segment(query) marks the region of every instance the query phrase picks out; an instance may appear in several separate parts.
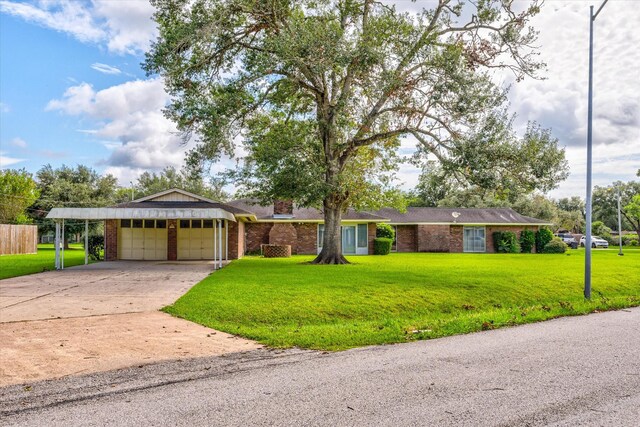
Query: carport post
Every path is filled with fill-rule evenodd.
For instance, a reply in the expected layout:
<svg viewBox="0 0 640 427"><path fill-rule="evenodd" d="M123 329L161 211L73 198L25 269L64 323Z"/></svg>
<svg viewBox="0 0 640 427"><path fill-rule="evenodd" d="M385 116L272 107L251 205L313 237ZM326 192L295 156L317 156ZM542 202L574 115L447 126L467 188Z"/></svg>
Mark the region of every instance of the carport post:
<svg viewBox="0 0 640 427"><path fill-rule="evenodd" d="M217 239L216 241L217 235L217 220L213 220L215 221L214 223L213 236L214 236L213 241L213 250L214 270L217 269L216 259L217 245Z"/></svg>
<svg viewBox="0 0 640 427"><path fill-rule="evenodd" d="M89 223L87 218L85 221L85 245L85 265L89 264L88 263L88 225Z"/></svg>
<svg viewBox="0 0 640 427"><path fill-rule="evenodd" d="M55 268L57 271L60 267L60 248L59 244L60 236L60 221L56 219L55 224L55 237L54 241L55 259Z"/></svg>
<svg viewBox="0 0 640 427"><path fill-rule="evenodd" d="M226 240L225 247L225 260L228 261L228 253L229 231L229 224L228 220L225 220L225 236Z"/></svg>
<svg viewBox="0 0 640 427"><path fill-rule="evenodd" d="M219 249L219 258L218 256L219 268L223 267L222 266L222 228L223 222L221 219L219 222L219 243L218 241Z"/></svg>

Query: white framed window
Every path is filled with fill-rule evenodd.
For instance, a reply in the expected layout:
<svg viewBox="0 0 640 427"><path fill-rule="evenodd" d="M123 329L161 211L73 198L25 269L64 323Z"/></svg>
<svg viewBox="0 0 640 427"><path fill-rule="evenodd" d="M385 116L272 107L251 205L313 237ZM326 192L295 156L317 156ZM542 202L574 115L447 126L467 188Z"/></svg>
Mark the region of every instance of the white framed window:
<svg viewBox="0 0 640 427"><path fill-rule="evenodd" d="M465 226L463 230L463 252L486 252L486 231L485 227L469 227Z"/></svg>
<svg viewBox="0 0 640 427"><path fill-rule="evenodd" d="M343 224L341 228L342 250L345 255L368 255L368 224L364 223L362 224ZM318 224L317 235L317 253L321 252L324 239L324 232L325 228L324 224Z"/></svg>

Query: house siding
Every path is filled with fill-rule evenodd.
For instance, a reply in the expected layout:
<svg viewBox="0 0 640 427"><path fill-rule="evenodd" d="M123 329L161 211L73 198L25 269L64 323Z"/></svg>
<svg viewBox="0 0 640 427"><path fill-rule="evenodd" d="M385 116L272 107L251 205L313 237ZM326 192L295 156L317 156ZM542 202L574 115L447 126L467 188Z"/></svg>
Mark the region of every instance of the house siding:
<svg viewBox="0 0 640 427"><path fill-rule="evenodd" d="M296 254L301 254L308 255L317 253L317 238L318 226L314 223L298 223L294 225L297 233L297 241Z"/></svg>
<svg viewBox="0 0 640 427"><path fill-rule="evenodd" d="M297 242L298 238L296 228L290 223L274 223L271 227L269 234L269 244L278 245L287 245L291 246L291 253L297 253Z"/></svg>
<svg viewBox="0 0 640 427"><path fill-rule="evenodd" d="M418 252L417 237L417 225L396 225L396 252Z"/></svg>
<svg viewBox="0 0 640 427"><path fill-rule="evenodd" d="M245 227L245 223L241 221L236 222L228 221L228 231L229 235L228 239L229 247L229 251L228 253L229 259L237 259L241 258L244 254Z"/></svg>
<svg viewBox="0 0 640 427"><path fill-rule="evenodd" d="M269 244L269 233L273 224L274 223L245 223L246 248L246 252L259 252L262 244Z"/></svg>
<svg viewBox="0 0 640 427"><path fill-rule="evenodd" d="M450 225L450 242L449 246L450 248L450 252L454 252L458 253L463 252L463 225Z"/></svg>

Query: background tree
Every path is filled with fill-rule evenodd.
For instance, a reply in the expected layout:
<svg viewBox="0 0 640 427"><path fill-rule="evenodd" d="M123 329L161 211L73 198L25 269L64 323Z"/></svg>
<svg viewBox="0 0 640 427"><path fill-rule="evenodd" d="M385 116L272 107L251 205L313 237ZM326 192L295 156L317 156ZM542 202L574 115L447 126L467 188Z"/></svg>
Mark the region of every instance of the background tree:
<svg viewBox="0 0 640 427"><path fill-rule="evenodd" d="M45 219L47 212L55 207L98 207L111 205L116 202L116 191L118 187L116 178L111 175L102 176L87 166L79 165L74 168L64 165L57 169L47 164L36 173L37 187L40 192L40 196L32 206L34 216L38 220L40 233L51 231L54 227L53 221ZM84 232L84 221L70 221L65 222L65 233L64 240L65 248L68 248L68 238L73 234L79 234ZM90 222L90 230L95 232L101 225L101 221Z"/></svg>
<svg viewBox="0 0 640 427"><path fill-rule="evenodd" d="M640 194L635 194L632 198L630 202L623 207L623 213L625 217L636 232L637 235L640 236Z"/></svg>
<svg viewBox="0 0 640 427"><path fill-rule="evenodd" d="M39 194L31 174L23 169L18 170L10 169L0 170L0 196L2 200L0 202L0 223L19 224L23 224L32 222L27 214L27 210L37 198Z"/></svg>
<svg viewBox="0 0 640 427"><path fill-rule="evenodd" d="M213 200L222 201L228 199L228 195L223 189L224 181L213 179L208 185L205 181L201 172L184 169L179 171L172 167L167 167L158 173L152 172L144 172L137 180L135 187L135 199L170 189L176 188L200 195Z"/></svg>
<svg viewBox="0 0 640 427"><path fill-rule="evenodd" d="M618 192L620 192L621 198L621 207L624 207L631 203L633 197L640 194L640 181L631 181L627 182L617 181L607 187L595 186L593 192L593 216L595 220L601 221L608 227L615 230L618 230L618 214L617 212L618 206L617 202ZM623 230L630 229L640 232L640 222L622 208L622 226Z"/></svg>
<svg viewBox="0 0 640 427"><path fill-rule="evenodd" d="M504 114L505 93L494 84L488 71L493 68L511 69L518 79L534 74L541 66L531 48L537 35L527 24L539 10L540 0L531 2L440 0L433 9L414 14L398 13L393 6L372 0L152 0L160 35L147 56L145 67L148 73L161 73L173 101L166 111L187 138L196 133L200 144L191 154L193 162L217 160L222 153L234 155L234 137L249 134L247 149L269 147L268 141L281 141L299 130L304 132L289 149L264 158L266 165L258 165L258 154L245 166L259 173L265 169L281 176L268 175L277 188L263 188L258 180L243 182L253 190L323 208L325 225L323 248L315 263L342 263L340 228L342 213L351 206L375 207L385 201L376 194L395 195L386 184L394 166L386 154L394 151L400 137L411 135L418 141L421 153L436 157L440 164L476 185L487 186L497 177L488 169L518 169L518 161L512 162L508 143L513 141L510 121ZM310 186L287 185L287 179L294 183L310 183ZM526 168L517 173L538 173Z"/></svg>

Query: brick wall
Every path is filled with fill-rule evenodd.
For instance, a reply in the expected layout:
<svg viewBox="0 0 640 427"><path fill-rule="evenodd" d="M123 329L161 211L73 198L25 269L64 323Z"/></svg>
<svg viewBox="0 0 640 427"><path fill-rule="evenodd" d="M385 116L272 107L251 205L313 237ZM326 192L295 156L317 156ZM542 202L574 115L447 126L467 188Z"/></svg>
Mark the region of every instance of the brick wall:
<svg viewBox="0 0 640 427"><path fill-rule="evenodd" d="M293 211L293 202L290 200L276 200L274 203L274 215L292 215Z"/></svg>
<svg viewBox="0 0 640 427"><path fill-rule="evenodd" d="M296 251L293 253L302 254L317 254L317 235L318 225L314 223L297 223L294 224L297 234L297 240Z"/></svg>
<svg viewBox="0 0 640 427"><path fill-rule="evenodd" d="M228 240L228 253L229 259L237 259L243 256L244 235L244 222L238 221L239 222L228 221L228 231L229 235Z"/></svg>
<svg viewBox="0 0 640 427"><path fill-rule="evenodd" d="M414 252L418 251L417 238L417 225L396 225L396 252Z"/></svg>
<svg viewBox="0 0 640 427"><path fill-rule="evenodd" d="M169 219L167 222L168 231L167 254L167 259L171 261L177 260L177 219Z"/></svg>
<svg viewBox="0 0 640 427"><path fill-rule="evenodd" d="M416 233L417 239L417 250L420 252L450 252L450 242L451 238L450 227L449 225L418 225Z"/></svg>
<svg viewBox="0 0 640 427"><path fill-rule="evenodd" d="M269 232L269 245L278 245L282 246L287 245L291 246L291 252L296 254L297 246L297 232L293 224L289 223L274 223L271 228Z"/></svg>
<svg viewBox="0 0 640 427"><path fill-rule="evenodd" d="M450 252L463 252L463 226L451 225L450 228L450 241L449 246Z"/></svg>
<svg viewBox="0 0 640 427"><path fill-rule="evenodd" d="M246 252L259 252L262 244L269 244L269 232L273 224L274 223L245 223L245 232Z"/></svg>
<svg viewBox="0 0 640 427"><path fill-rule="evenodd" d="M374 252L374 241L376 237L376 233L377 225L376 223L368 223L368 254L373 256Z"/></svg>
<svg viewBox="0 0 640 427"><path fill-rule="evenodd" d="M104 233L105 247L105 261L113 261L118 259L118 232L117 221L119 220L113 219L105 220L105 229Z"/></svg>

